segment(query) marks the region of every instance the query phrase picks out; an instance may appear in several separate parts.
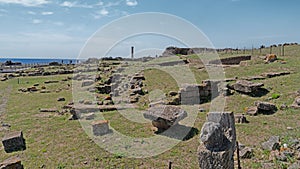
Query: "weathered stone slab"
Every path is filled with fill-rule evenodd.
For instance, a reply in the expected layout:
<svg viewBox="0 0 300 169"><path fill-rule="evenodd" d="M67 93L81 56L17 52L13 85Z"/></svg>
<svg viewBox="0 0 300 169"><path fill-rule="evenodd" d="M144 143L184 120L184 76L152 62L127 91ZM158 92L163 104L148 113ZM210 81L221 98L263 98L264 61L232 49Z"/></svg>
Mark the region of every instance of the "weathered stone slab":
<svg viewBox="0 0 300 169"><path fill-rule="evenodd" d="M267 102L262 102L258 101L256 102L255 103L256 107L257 105L258 110L264 111L268 111L272 113L272 112L276 112L277 110L277 108L275 104Z"/></svg>
<svg viewBox="0 0 300 169"><path fill-rule="evenodd" d="M258 108L256 107L250 107L249 109L248 107L246 114L251 116L255 116L258 115Z"/></svg>
<svg viewBox="0 0 300 169"><path fill-rule="evenodd" d="M149 108L149 110L143 113L144 117L150 120L152 120L152 124L156 127L160 129L167 129L172 126L178 123L178 122L186 117L187 117L187 112L183 110L179 107L167 105L165 106L156 106Z"/></svg>
<svg viewBox="0 0 300 169"><path fill-rule="evenodd" d="M271 151L274 150L279 150L280 146L279 141L280 143L280 139L279 136L271 136L268 141L262 143L262 149Z"/></svg>
<svg viewBox="0 0 300 169"><path fill-rule="evenodd" d="M236 91L248 94L258 91L263 85L264 87L264 84L262 83L254 83L250 81L242 80L240 80L236 82L233 86L234 90L236 90Z"/></svg>
<svg viewBox="0 0 300 169"><path fill-rule="evenodd" d="M90 86L94 84L94 81L92 80L85 80L83 81L81 86L83 87Z"/></svg>
<svg viewBox="0 0 300 169"><path fill-rule="evenodd" d="M9 153L12 152L21 150L25 150L26 149L25 140L23 137L23 135L22 131L16 131L18 132L13 132L6 134L2 140L2 143L4 147L5 152Z"/></svg>
<svg viewBox="0 0 300 169"><path fill-rule="evenodd" d="M287 71L283 71L285 72L273 72L263 73L262 76L269 78L271 78L279 76L289 75L291 73Z"/></svg>
<svg viewBox="0 0 300 169"><path fill-rule="evenodd" d="M21 165L21 160L20 158L15 156L16 157L12 157L8 159L7 159L1 163L0 164L0 169L22 169L24 168L22 164Z"/></svg>
<svg viewBox="0 0 300 169"><path fill-rule="evenodd" d="M240 157L243 159L249 159L253 157L253 149L248 147L244 147L246 148L241 149L239 153Z"/></svg>
<svg viewBox="0 0 300 169"><path fill-rule="evenodd" d="M292 108L299 109L300 107L300 97L298 97L300 96L296 97L293 103L290 107Z"/></svg>
<svg viewBox="0 0 300 169"><path fill-rule="evenodd" d="M92 131L95 136L101 136L109 133L109 128L108 121L106 120L101 120L97 121L94 121L92 124Z"/></svg>
<svg viewBox="0 0 300 169"><path fill-rule="evenodd" d="M59 83L59 81L55 80L50 80L43 82L46 84L55 83Z"/></svg>

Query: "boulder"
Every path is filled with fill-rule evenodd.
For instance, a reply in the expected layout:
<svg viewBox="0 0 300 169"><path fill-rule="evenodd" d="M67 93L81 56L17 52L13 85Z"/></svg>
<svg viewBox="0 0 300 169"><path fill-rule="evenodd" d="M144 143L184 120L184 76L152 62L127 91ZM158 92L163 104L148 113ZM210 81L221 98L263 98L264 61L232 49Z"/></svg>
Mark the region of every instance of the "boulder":
<svg viewBox="0 0 300 169"><path fill-rule="evenodd" d="M249 122L244 115L245 114L238 114L234 115L235 119L235 123L248 123Z"/></svg>
<svg viewBox="0 0 300 169"><path fill-rule="evenodd" d="M262 143L262 149L264 150L268 150L270 151L275 150L279 150L280 148L280 140L279 136L271 136L268 141Z"/></svg>
<svg viewBox="0 0 300 169"><path fill-rule="evenodd" d="M246 114L252 116L256 116L258 113L258 108L256 107L250 107L249 109L248 107Z"/></svg>
<svg viewBox="0 0 300 169"><path fill-rule="evenodd" d="M64 97L60 97L56 100L59 101L65 101L65 98Z"/></svg>
<svg viewBox="0 0 300 169"><path fill-rule="evenodd" d="M27 91L30 92L35 92L39 90L34 86L27 88Z"/></svg>
<svg viewBox="0 0 300 169"><path fill-rule="evenodd" d="M258 110L261 111L266 111L272 113L277 111L277 108L275 104L267 102L262 102L258 101L254 103L256 104L254 105L256 105Z"/></svg>
<svg viewBox="0 0 300 169"><path fill-rule="evenodd" d="M273 62L277 60L277 56L274 54L267 54L265 58L265 61L269 63L269 62Z"/></svg>
<svg viewBox="0 0 300 169"><path fill-rule="evenodd" d="M101 136L109 133L109 128L108 121L106 120L101 120L97 121L94 121L92 124L92 131L95 136Z"/></svg>
<svg viewBox="0 0 300 169"><path fill-rule="evenodd" d="M15 156L13 157L12 157L8 159L7 159L1 163L0 164L0 169L22 169L24 168L22 164L21 163L21 159L19 157Z"/></svg>
<svg viewBox="0 0 300 169"><path fill-rule="evenodd" d="M236 82L233 86L234 90L236 90L236 91L248 94L258 91L263 85L264 87L264 84L262 83L254 83L250 81L242 80L240 80Z"/></svg>
<svg viewBox="0 0 300 169"><path fill-rule="evenodd" d="M21 150L25 150L26 149L25 140L23 137L23 135L22 131L16 131L18 132L13 132L6 134L2 140L2 142L5 152L9 153L12 152Z"/></svg>
<svg viewBox="0 0 300 169"><path fill-rule="evenodd" d="M293 103L290 107L293 108L297 109L300 108L300 96L296 97Z"/></svg>

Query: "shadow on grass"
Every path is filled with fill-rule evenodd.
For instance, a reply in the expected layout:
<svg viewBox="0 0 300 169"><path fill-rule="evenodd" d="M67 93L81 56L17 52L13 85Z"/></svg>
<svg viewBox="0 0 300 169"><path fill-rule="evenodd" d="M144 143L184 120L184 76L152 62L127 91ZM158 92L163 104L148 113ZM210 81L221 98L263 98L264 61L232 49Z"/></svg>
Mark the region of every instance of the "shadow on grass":
<svg viewBox="0 0 300 169"><path fill-rule="evenodd" d="M264 88L261 88L256 91L250 94L250 96L255 97L261 97L267 95L269 92L270 91Z"/></svg>
<svg viewBox="0 0 300 169"><path fill-rule="evenodd" d="M155 132L155 134L157 134L172 138L184 141L188 140L192 138L198 134L199 134L199 130L196 128L182 125L178 124L177 124L164 131L158 130L160 131Z"/></svg>
<svg viewBox="0 0 300 169"><path fill-rule="evenodd" d="M270 91L264 88L261 88L256 91L251 93L237 92L239 93L247 95L253 97L261 97L267 95L269 92Z"/></svg>

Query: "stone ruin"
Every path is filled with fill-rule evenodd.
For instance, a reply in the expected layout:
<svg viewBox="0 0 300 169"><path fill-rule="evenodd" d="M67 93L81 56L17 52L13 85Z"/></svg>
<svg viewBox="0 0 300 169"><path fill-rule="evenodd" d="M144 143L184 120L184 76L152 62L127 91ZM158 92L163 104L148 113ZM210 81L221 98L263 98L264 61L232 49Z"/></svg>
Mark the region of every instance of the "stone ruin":
<svg viewBox="0 0 300 169"><path fill-rule="evenodd" d="M300 107L300 96L296 97L293 103L290 107L292 108L299 109Z"/></svg>
<svg viewBox="0 0 300 169"><path fill-rule="evenodd" d="M263 83L254 83L250 81L244 80L240 80L238 81L230 87L236 91L247 94L250 94L258 92L264 85Z"/></svg>
<svg viewBox="0 0 300 169"><path fill-rule="evenodd" d="M209 64L215 64L230 65L239 65L242 61L246 61L251 60L251 56L239 56L235 57L223 58L221 59L209 61Z"/></svg>
<svg viewBox="0 0 300 169"><path fill-rule="evenodd" d="M12 157L8 159L7 159L1 163L0 164L0 169L22 169L24 168L21 162L21 159L19 157L15 156L13 157Z"/></svg>
<svg viewBox="0 0 300 169"><path fill-rule="evenodd" d="M199 165L201 169L234 169L234 156L236 141L236 135L234 118L234 114L231 112L210 112L207 116L207 120L204 124L201 130L200 139L200 145L198 148L198 155Z"/></svg>
<svg viewBox="0 0 300 169"><path fill-rule="evenodd" d="M277 108L275 104L267 102L256 101L254 104L255 106L248 108L246 114L247 114L251 116L255 116L259 114L272 114L276 112L277 110Z"/></svg>
<svg viewBox="0 0 300 169"><path fill-rule="evenodd" d="M221 90L219 85L220 83L220 81L215 81L205 80L207 81L203 81L202 84L187 84L181 88L180 87L179 93L180 103L184 105L188 105L199 104L207 102L215 97L219 95L219 93Z"/></svg>
<svg viewBox="0 0 300 169"><path fill-rule="evenodd" d="M172 47L167 47L163 53L162 52L162 56L168 56L181 55L185 55L198 54L206 52L211 52L211 53L215 52L215 49L209 48L182 48L174 47L170 46Z"/></svg>
<svg viewBox="0 0 300 169"><path fill-rule="evenodd" d="M2 142L5 152L10 153L15 151L24 150L26 149L25 140L23 137L23 135L22 131L16 131L18 132L13 132L6 134L2 140Z"/></svg>
<svg viewBox="0 0 300 169"><path fill-rule="evenodd" d="M166 130L172 126L178 124L178 122L186 117L187 117L187 112L183 110L179 107L167 105L163 106L156 106L152 107L147 111L143 113L144 117L147 119L152 120L152 124L153 126L158 128L158 131L161 131Z"/></svg>
<svg viewBox="0 0 300 169"><path fill-rule="evenodd" d="M92 124L92 131L95 136L101 136L109 133L110 131L109 127L108 122L107 120L100 120L98 121L94 121Z"/></svg>

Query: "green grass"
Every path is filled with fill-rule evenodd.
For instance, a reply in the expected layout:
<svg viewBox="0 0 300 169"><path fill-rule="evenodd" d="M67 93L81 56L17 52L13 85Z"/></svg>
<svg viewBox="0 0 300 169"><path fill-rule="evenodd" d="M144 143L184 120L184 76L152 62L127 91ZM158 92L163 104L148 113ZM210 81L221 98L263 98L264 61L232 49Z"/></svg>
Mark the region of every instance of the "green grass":
<svg viewBox="0 0 300 169"><path fill-rule="evenodd" d="M62 76L32 77L24 77L20 78L21 85L17 83L17 78L12 79L5 82L0 82L0 105L7 99L7 105L2 109L0 121L11 124L11 130L22 130L26 141L27 149L21 152L5 153L1 143L0 150L0 161L15 155L19 155L25 168L37 168L44 165L47 168L167 168L169 160L173 162L173 168L198 168L197 155L197 148L199 145L199 133L195 136L188 140L181 142L171 149L159 155L153 157L141 159L126 158L122 152L118 153L112 154L101 148L93 142L83 130L79 121L68 121L69 115L59 115L55 113L40 113L39 108L56 108L60 110L67 103L72 101L72 89L67 87L72 81L60 81L68 76L64 75ZM227 78L253 76L272 71L292 71L291 75L262 80L257 81L264 83L266 89L271 91L267 94L259 98L244 95L236 93L231 96L226 98L226 103L225 110L237 113L245 113L246 108L254 105L254 101L269 101L274 103L279 108L282 104L291 105L296 96L295 92L299 90L300 76L300 46L285 46L286 55L279 57L287 62L287 64L281 64L277 62L270 64L265 64L262 60L257 57L249 62L248 66L240 67L229 67L224 69ZM289 109L285 110L278 110L275 114L269 115L247 116L248 124L236 124L237 138L240 143L254 148L254 158L249 160L241 160L243 168L261 168L263 162L268 160L269 152L260 150L260 144L272 135L280 135L284 142L290 138L300 138L299 117L300 110ZM182 72L178 66L175 70L171 71L161 68L146 69L144 73L146 78L144 89L148 89L149 93L158 90L165 94L171 91L177 91L182 83L190 79L177 80L176 74L181 76L187 72ZM151 123L139 123L133 122L127 119L118 112L104 112L104 117L110 121L111 127L126 135L147 138L155 135L152 129ZM42 85L52 92L47 94L33 93L22 93L18 92L18 88L26 88L31 86L36 83L40 83L39 89ZM195 81L199 83L209 77L205 70L201 70L193 66L189 67L186 66L182 68L189 70L193 73ZM206 113L199 113L197 118L193 127L200 130L205 121ZM56 84L43 84L47 80L59 80L60 82ZM66 97L66 102L56 102L57 97ZM236 56L236 54L221 53L221 57L225 57ZM269 49L262 49L262 55L267 54ZM282 163L276 162L276 167L284 167ZM211 103L202 105L208 110ZM143 99L146 103L150 97L147 95ZM6 131L0 131L0 137L3 137ZM254 54L259 56L259 50L255 50ZM168 61L167 58L163 58L160 62ZM294 130L287 130L287 127L292 127ZM57 93L55 91L60 88L63 89ZM247 51L246 55L252 52ZM192 58L197 56L189 56Z"/></svg>

